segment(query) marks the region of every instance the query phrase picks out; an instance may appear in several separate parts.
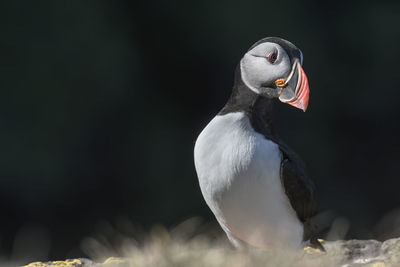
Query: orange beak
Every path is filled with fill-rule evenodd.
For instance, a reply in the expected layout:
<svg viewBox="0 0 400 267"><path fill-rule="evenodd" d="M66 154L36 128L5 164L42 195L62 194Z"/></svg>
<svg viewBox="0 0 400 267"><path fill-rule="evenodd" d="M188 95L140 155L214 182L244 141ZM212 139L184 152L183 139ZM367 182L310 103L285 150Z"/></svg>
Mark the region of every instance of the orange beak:
<svg viewBox="0 0 400 267"><path fill-rule="evenodd" d="M301 109L305 112L307 108L309 100L309 89L308 80L306 75L303 69L299 63L298 64L297 68L298 66L299 77L296 88L295 93L295 97L288 101L284 103L286 103L295 107Z"/></svg>

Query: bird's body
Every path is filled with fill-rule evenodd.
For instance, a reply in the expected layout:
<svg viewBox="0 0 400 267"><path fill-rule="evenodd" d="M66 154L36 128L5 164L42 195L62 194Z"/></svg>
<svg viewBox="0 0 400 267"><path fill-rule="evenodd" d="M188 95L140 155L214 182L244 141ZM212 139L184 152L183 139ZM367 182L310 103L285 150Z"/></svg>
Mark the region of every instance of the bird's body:
<svg viewBox="0 0 400 267"><path fill-rule="evenodd" d="M195 149L196 167L199 174L200 183L205 200L232 241L244 240L252 246L267 249L277 245L295 246L303 241L303 227L284 192L280 176L280 169L282 156L278 145L254 130L247 115L243 111L216 116L201 133L197 140Z"/></svg>
<svg viewBox="0 0 400 267"><path fill-rule="evenodd" d="M317 213L313 194L314 186L308 177L300 160L279 138L273 129L272 120L273 98L305 110L308 103L308 81L301 66L302 54L292 43L279 38L265 38L252 46L242 59L236 71L235 82L231 96L226 105L214 119L206 126L197 139L194 152L195 164L202 193L209 207L233 244L239 247L247 245L264 249L285 248L299 248L304 240L312 238L319 247L321 245L313 238L310 220Z"/></svg>

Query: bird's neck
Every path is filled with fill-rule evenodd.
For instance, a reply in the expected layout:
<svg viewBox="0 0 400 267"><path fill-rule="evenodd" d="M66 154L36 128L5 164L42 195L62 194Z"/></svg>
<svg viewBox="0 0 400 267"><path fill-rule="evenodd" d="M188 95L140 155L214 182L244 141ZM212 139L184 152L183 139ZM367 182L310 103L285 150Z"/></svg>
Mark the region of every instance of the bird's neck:
<svg viewBox="0 0 400 267"><path fill-rule="evenodd" d="M270 137L275 136L275 133L273 129L273 99L261 96L256 93L249 88L247 86L242 80L239 74L238 78L238 73L236 73L235 82L231 95L228 101L224 107L219 113L219 115L223 115L228 113L237 112L244 112L249 118L251 124L255 131L259 132L265 136Z"/></svg>

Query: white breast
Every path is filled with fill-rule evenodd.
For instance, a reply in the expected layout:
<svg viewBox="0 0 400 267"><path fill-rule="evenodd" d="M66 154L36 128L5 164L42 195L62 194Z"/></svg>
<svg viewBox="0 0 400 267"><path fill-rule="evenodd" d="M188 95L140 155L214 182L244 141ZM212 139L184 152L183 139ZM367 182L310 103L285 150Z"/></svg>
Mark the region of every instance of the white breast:
<svg viewBox="0 0 400 267"><path fill-rule="evenodd" d="M273 247L297 247L302 243L303 228L290 204L281 184L280 173L281 154L278 145L253 130L247 117L244 113L238 112L215 117L202 132L197 139L194 152L196 169L202 193L206 201L224 230L230 235L254 246L266 249Z"/></svg>

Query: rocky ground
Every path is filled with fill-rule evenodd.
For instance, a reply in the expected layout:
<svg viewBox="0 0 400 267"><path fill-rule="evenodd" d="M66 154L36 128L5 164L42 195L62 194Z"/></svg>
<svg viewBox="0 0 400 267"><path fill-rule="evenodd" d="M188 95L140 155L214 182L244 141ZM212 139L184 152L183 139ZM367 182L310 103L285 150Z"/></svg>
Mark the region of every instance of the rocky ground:
<svg viewBox="0 0 400 267"><path fill-rule="evenodd" d="M55 267L98 267L102 266L113 267L126 267L131 266L129 260L121 258L110 257L102 263L97 263L92 261L88 259L70 259L63 261L40 262L36 262L26 265L26 267L50 267L48 266Z"/></svg>
<svg viewBox="0 0 400 267"><path fill-rule="evenodd" d="M389 266L400 266L400 238L396 238L381 242L374 240L356 240L325 242L323 243L327 251L323 252L307 247L302 252L290 253L269 253L257 251L245 252L238 252L226 246L205 244L197 241L184 246L182 243L172 242L157 242L145 247L134 249L123 258L118 258L112 257L100 262L96 262L86 259L73 259L62 261L46 262L48 263L37 262L26 265L28 267L44 267L48 266L57 267L93 267L164 266L191 266L195 267L200 266L235 266L239 267L246 266L326 266L341 266L345 267L360 266L382 267Z"/></svg>

